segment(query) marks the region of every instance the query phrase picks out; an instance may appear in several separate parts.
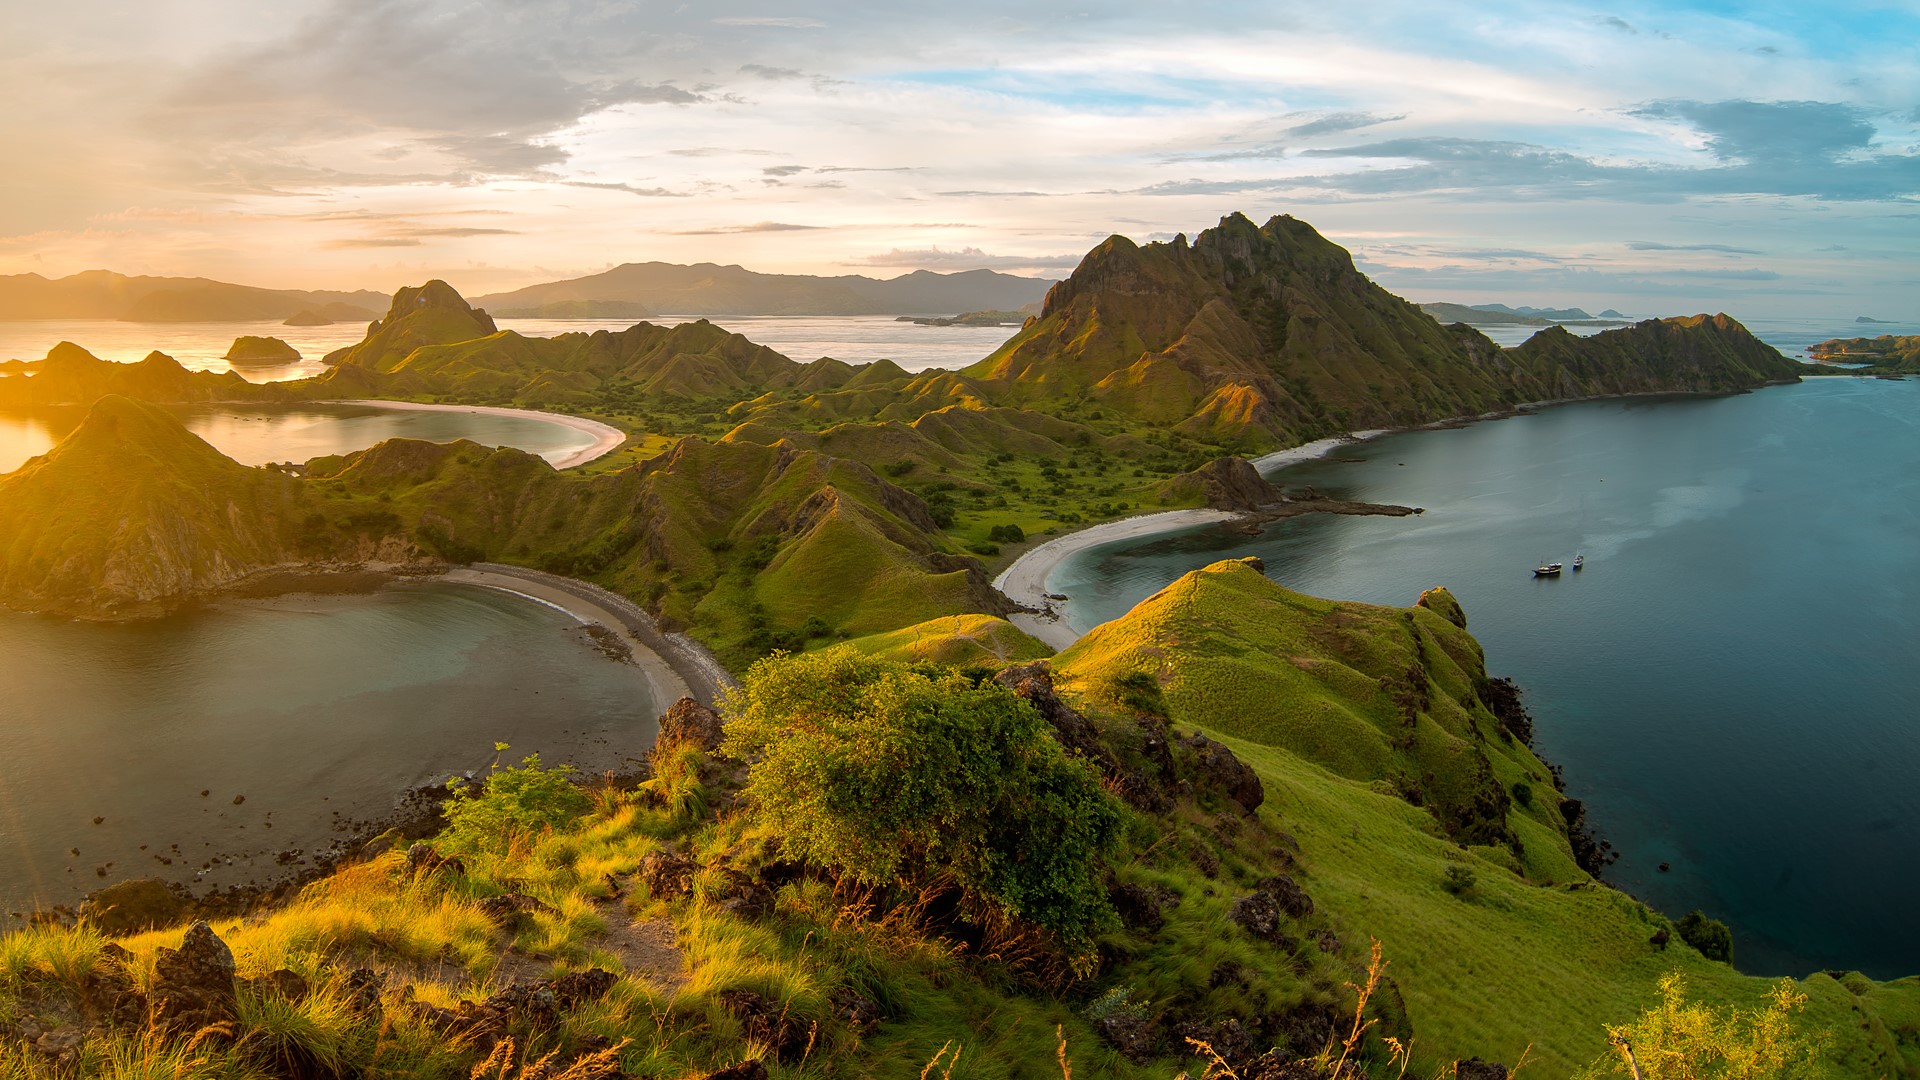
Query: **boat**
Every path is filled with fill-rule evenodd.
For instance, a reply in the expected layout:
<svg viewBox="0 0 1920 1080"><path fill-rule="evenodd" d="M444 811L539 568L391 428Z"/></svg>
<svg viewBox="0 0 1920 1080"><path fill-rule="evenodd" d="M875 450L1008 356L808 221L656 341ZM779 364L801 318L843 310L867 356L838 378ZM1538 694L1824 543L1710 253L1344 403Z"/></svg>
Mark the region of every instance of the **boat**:
<svg viewBox="0 0 1920 1080"><path fill-rule="evenodd" d="M1559 576L1564 568L1564 564L1556 562L1542 564L1534 569L1534 577L1548 577Z"/></svg>
<svg viewBox="0 0 1920 1080"><path fill-rule="evenodd" d="M1582 569L1584 562L1584 556L1581 554L1577 554L1571 564L1571 568L1576 572Z"/></svg>

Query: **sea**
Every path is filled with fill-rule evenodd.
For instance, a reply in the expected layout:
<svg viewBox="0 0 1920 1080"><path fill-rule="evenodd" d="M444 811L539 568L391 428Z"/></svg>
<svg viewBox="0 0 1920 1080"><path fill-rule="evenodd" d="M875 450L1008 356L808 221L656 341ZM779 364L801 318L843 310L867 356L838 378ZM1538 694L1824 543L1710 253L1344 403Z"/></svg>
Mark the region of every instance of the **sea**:
<svg viewBox="0 0 1920 1080"><path fill-rule="evenodd" d="M486 588L427 582L354 595L305 595L220 602L157 620L103 624L0 611L0 845L0 912L22 913L67 904L112 881L153 876L207 889L283 878L396 812L406 792L538 753L549 764L572 762L590 778L603 770L630 771L652 744L659 707L640 668L605 655L575 619L553 608Z"/></svg>
<svg viewBox="0 0 1920 1080"><path fill-rule="evenodd" d="M1514 418L1381 437L1272 474L1270 480L1351 499L1423 507L1422 515L1403 518L1318 515L1275 522L1253 537L1212 526L1085 550L1056 569L1046 587L1069 596L1064 615L1080 631L1116 616L1186 572L1220 559L1259 555L1270 578L1310 595L1406 607L1431 586L1446 585L1460 599L1492 674L1515 677L1536 720L1536 748L1564 768L1569 794L1586 802L1590 823L1622 853L1605 879L1675 918L1698 908L1732 926L1740 969L1768 975L1856 969L1883 979L1920 972L1920 736L1920 383L1836 376L1722 397L1635 398L1554 406ZM1790 354L1818 340L1859 333L1850 326L1755 323L1755 332ZM1533 566L1580 555L1584 570L1535 579Z"/></svg>
<svg viewBox="0 0 1920 1080"><path fill-rule="evenodd" d="M1423 506L1414 518L1307 517L1280 522L1256 537L1200 528L1084 552L1049 579L1081 629L1117 615L1182 573L1218 559L1259 554L1276 581L1315 595L1403 606L1437 583L1458 594L1493 673L1517 678L1536 719L1536 742L1622 855L1607 879L1672 916L1699 908L1733 926L1739 967L1767 975L1854 968L1881 978L1920 973L1920 793L1920 549L1912 541L1920 515L1920 382L1833 378L1719 398L1639 398L1558 406L1519 417L1357 443L1273 477L1351 498ZM0 614L0 754L30 765L0 771L0 848L23 853L0 878L0 897L66 901L88 886L160 868L210 882L265 868L298 815L308 837L332 837L333 817L374 812L408 785L482 763L496 738L558 758L597 748L605 758L642 752L653 707L636 670L599 656L562 615L511 597L445 585L351 596L236 602L151 624L106 627ZM721 322L798 359L893 360L910 369L962 367L990 353L1011 329L919 326L887 319L769 318ZM62 338L114 359L137 359L154 347L212 371L234 335L274 331L219 323L166 345L148 325L0 323L0 357L36 358ZM1920 332L1920 325L1748 317L1745 325L1790 356L1830 337ZM359 338L359 326L295 331L280 333L308 357ZM520 322L523 334L621 327L622 321ZM1536 581L1534 564L1580 553L1585 570ZM1488 334L1511 346L1533 331L1499 327Z"/></svg>

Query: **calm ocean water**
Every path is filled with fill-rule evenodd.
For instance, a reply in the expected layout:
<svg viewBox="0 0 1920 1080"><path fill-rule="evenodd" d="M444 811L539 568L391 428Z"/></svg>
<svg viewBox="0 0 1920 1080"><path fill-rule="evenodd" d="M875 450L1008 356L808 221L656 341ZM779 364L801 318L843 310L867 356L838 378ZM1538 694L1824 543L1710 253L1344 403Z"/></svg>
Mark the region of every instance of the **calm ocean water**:
<svg viewBox="0 0 1920 1080"><path fill-rule="evenodd" d="M1731 924L1742 969L1773 975L1843 967L1885 977L1920 973L1920 738L1920 386L1920 382L1832 378L1723 398L1644 399L1559 406L1525 417L1382 438L1276 474L1274 480L1358 499L1426 507L1416 518L1317 516L1275 523L1254 539L1212 528L1087 551L1058 568L1048 587L1072 596L1068 617L1081 629L1116 616L1186 571L1218 559L1258 554L1273 580L1312 595L1404 606L1433 584L1455 591L1494 673L1515 677L1526 689L1542 753L1565 767L1570 794L1587 801L1591 821L1624 853L1607 878L1674 917L1699 907ZM1586 570L1554 580L1531 577L1536 562L1585 554Z"/></svg>
<svg viewBox="0 0 1920 1080"><path fill-rule="evenodd" d="M347 453L397 437L443 442L466 438L487 446L512 446L554 461L593 444L589 433L536 417L506 416L447 411L399 410L367 406L305 404L301 405L185 405L169 407L189 429L228 456L248 466L283 461L304 462L316 456ZM0 412L0 475L18 468L30 457L44 453L85 419L84 407L49 407L20 412Z"/></svg>
<svg viewBox="0 0 1920 1080"><path fill-rule="evenodd" d="M0 611L0 898L0 911L21 911L33 904L69 903L110 881L155 876L206 886L251 880L283 870L276 857L287 849L320 850L342 838L335 822L389 815L402 791L488 765L495 740L512 743L508 761L538 751L549 764L568 760L588 771L625 767L651 747L658 710L640 668L604 657L569 615L510 595L472 587L421 583L358 596L305 596L232 602L156 621L94 625Z"/></svg>

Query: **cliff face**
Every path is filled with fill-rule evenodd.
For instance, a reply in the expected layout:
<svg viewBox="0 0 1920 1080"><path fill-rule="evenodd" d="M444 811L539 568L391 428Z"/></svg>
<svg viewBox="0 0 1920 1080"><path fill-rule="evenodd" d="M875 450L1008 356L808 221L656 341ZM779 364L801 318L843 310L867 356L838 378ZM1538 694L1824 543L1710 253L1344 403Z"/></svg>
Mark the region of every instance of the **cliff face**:
<svg viewBox="0 0 1920 1080"><path fill-rule="evenodd" d="M157 406L110 395L99 400L78 429L46 455L0 479L0 604L18 609L92 615L141 614L196 591L218 587L293 556L293 526L303 505L298 481L274 472L250 468L228 460Z"/></svg>
<svg viewBox="0 0 1920 1080"><path fill-rule="evenodd" d="M1216 441L1241 440L1253 448L1290 445L1343 430L1403 426L1506 408L1523 402L1647 390L1732 390L1794 377L1795 366L1724 316L1651 323L1581 339L1556 328L1519 350L1502 350L1469 326L1443 327L1414 305L1387 292L1356 270L1348 253L1296 219L1282 216L1260 227L1236 213L1195 239L1138 246L1117 235L1093 250L1069 279L1050 291L1041 317L995 353L962 373L998 401L1035 404L1087 396L1132 418Z"/></svg>

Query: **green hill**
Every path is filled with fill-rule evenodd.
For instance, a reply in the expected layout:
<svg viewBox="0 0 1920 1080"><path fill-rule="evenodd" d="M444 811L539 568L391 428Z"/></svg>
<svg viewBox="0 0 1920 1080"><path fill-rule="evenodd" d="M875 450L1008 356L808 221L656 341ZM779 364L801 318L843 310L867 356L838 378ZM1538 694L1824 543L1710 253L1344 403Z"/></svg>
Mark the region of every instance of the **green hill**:
<svg viewBox="0 0 1920 1080"><path fill-rule="evenodd" d="M261 568L292 558L302 501L299 482L276 472L245 467L227 459L158 407L123 397L99 398L79 428L43 456L0 479L0 601L13 608L106 616L147 613L189 594L225 586Z"/></svg>
<svg viewBox="0 0 1920 1080"><path fill-rule="evenodd" d="M34 378L0 380L0 406L15 407L61 404L91 404L106 395L119 395L157 403L182 403L221 400L286 400L292 394L281 386L251 384L236 373L189 371L168 355L155 351L137 363L125 364L99 359L79 346L64 341L55 345L37 366Z"/></svg>
<svg viewBox="0 0 1920 1080"><path fill-rule="evenodd" d="M1809 352L1820 360L1845 363L1865 363L1892 372L1920 372L1920 336L1881 335L1875 338L1830 339L1810 347Z"/></svg>
<svg viewBox="0 0 1920 1080"><path fill-rule="evenodd" d="M467 341L497 332L496 326L485 311L473 308L450 286L436 278L419 287L405 287L395 293L386 315L369 325L367 336L359 343L330 353L324 358L328 364L349 365L383 372L390 371L420 346Z"/></svg>

